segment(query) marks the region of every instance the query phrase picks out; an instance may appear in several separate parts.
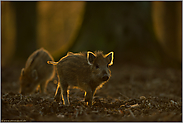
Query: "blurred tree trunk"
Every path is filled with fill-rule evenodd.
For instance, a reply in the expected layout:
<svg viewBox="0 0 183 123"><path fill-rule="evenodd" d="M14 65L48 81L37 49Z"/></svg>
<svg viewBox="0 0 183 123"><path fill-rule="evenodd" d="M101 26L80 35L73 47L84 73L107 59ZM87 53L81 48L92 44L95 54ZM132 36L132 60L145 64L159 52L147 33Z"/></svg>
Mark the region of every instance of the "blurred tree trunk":
<svg viewBox="0 0 183 123"><path fill-rule="evenodd" d="M152 13L155 30L156 35L163 47L163 48L165 51L170 57L172 59L181 63L182 59L181 51L182 33L182 22L181 20L182 16L182 12L181 10L182 6L182 2L179 1L175 2L169 2L171 1L166 2L162 2L158 1L160 2L152 2Z"/></svg>
<svg viewBox="0 0 183 123"><path fill-rule="evenodd" d="M37 2L12 2L12 4L15 10L16 20L16 44L15 42L16 46L14 57L22 59L23 58L28 58L29 55L35 50L36 50L36 33L37 33L36 29L37 17L36 8Z"/></svg>
<svg viewBox="0 0 183 123"><path fill-rule="evenodd" d="M156 38L153 27L152 17L151 2L86 2L86 9L84 17L83 24L81 28L80 33L77 38L74 46L69 51L77 52L85 50L102 50L106 53L112 50L115 52L115 61L122 62L126 62L141 63L147 65L155 65L164 64L168 58L162 49L159 42Z"/></svg>
<svg viewBox="0 0 183 123"><path fill-rule="evenodd" d="M15 36L16 38L15 30L16 32L15 25L15 21L12 20L15 20L15 15L14 10L11 4L12 3L8 1L4 1L2 2L1 3L1 66L5 66L7 63L11 63L12 61L12 59L15 47L14 48L15 42Z"/></svg>

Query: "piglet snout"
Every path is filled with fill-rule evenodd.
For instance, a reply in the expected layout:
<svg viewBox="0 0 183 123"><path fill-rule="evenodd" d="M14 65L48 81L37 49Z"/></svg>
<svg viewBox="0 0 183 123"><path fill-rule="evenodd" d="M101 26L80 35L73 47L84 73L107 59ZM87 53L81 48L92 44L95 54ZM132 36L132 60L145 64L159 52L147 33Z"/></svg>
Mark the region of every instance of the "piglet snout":
<svg viewBox="0 0 183 123"><path fill-rule="evenodd" d="M102 78L103 81L107 81L109 78L110 77L106 74L104 74Z"/></svg>

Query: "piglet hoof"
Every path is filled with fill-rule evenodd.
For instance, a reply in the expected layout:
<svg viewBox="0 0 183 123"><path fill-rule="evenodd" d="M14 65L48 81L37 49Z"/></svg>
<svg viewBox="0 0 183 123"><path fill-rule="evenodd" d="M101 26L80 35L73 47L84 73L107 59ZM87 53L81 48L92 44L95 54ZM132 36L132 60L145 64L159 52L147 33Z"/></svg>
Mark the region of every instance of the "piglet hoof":
<svg viewBox="0 0 183 123"><path fill-rule="evenodd" d="M89 107L91 107L93 105L92 102L84 101L86 102L86 106Z"/></svg>
<svg viewBox="0 0 183 123"><path fill-rule="evenodd" d="M65 103L62 105L66 106L70 106L70 103Z"/></svg>

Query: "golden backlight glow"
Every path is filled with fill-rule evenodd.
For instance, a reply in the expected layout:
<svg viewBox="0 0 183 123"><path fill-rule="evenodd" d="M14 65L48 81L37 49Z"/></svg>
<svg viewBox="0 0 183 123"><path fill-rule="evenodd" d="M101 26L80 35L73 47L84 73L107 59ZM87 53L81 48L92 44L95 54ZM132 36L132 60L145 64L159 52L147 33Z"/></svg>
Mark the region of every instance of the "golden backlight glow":
<svg viewBox="0 0 183 123"><path fill-rule="evenodd" d="M182 33L181 28L182 30L181 24L182 26L182 20L181 22L182 15L181 10L182 6L180 5L183 3L179 2L169 3L167 6L167 2L161 1L153 1L152 4L152 19L154 27L154 30L159 42L160 42L163 48L171 57L176 59L181 62L182 57L181 52Z"/></svg>
<svg viewBox="0 0 183 123"><path fill-rule="evenodd" d="M85 7L85 2L72 2L54 1L56 2L48 1L40 1L36 3L37 9L36 7L37 15L37 25L36 23L37 28L36 32L37 40L37 49L41 47L43 47L50 52L51 55L55 58L55 57L59 57L63 53L67 52L68 48L72 45L76 37L82 23ZM2 29L1 27L2 35L1 45L2 51L2 66L6 65L9 61L12 61L12 58L14 54L16 43L16 15L12 2L8 2L4 1L2 3L1 1L2 12L2 16L1 14L2 20Z"/></svg>
<svg viewBox="0 0 183 123"><path fill-rule="evenodd" d="M10 62L10 60L13 55L13 53L15 49L15 40L16 36L15 19L15 13L13 9L10 5L10 2L1 2L1 8L2 6L1 11L2 9L1 14L1 64L2 66L8 62L9 60Z"/></svg>
<svg viewBox="0 0 183 123"><path fill-rule="evenodd" d="M53 57L57 57L68 50L69 46L72 45L73 42L78 32L82 22L83 18L85 3L86 2L60 2L62 1L54 2L47 1L45 2L38 2L37 8L38 14L38 19L37 28L38 32L37 33L38 43L38 47L43 47L49 51L53 56Z"/></svg>

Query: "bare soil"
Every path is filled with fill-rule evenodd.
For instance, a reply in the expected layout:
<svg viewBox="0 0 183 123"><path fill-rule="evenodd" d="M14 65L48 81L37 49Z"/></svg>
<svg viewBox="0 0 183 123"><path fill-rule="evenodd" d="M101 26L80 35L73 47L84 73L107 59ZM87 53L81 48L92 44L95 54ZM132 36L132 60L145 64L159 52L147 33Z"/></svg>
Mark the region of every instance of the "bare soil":
<svg viewBox="0 0 183 123"><path fill-rule="evenodd" d="M20 74L20 70L24 66L15 64L17 65L11 65L6 67L2 67L1 74L1 111L1 121L70 121L182 121L182 81L181 76L182 74L181 69L165 68L157 68L147 67L135 65L119 65L115 64L111 67L112 75L111 79L100 89L96 93L94 99L94 105L90 107L85 104L84 100L84 91L77 89L70 89L70 106L64 106L61 102L57 103L54 99L54 94L56 89L57 79L55 76L54 80L49 82L47 89L47 94L44 95L39 93L39 91L33 94L29 95L22 95L18 93L19 87L18 79Z"/></svg>

